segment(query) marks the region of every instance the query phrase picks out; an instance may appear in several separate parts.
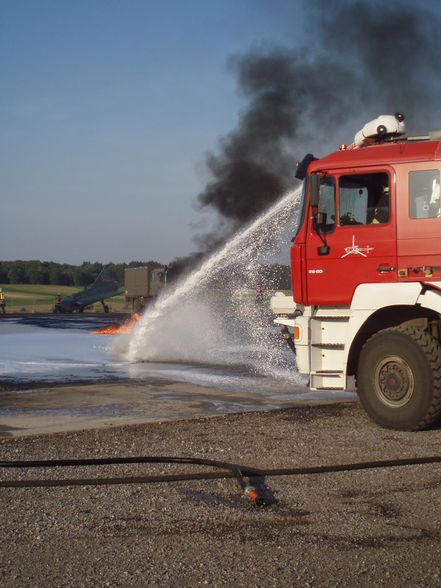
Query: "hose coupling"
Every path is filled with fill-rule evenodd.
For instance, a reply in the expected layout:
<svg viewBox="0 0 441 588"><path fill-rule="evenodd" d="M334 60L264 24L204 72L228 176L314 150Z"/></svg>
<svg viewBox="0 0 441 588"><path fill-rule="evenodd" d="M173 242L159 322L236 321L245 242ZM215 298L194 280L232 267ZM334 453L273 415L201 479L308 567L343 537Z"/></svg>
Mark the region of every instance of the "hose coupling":
<svg viewBox="0 0 441 588"><path fill-rule="evenodd" d="M252 502L257 503L259 496L257 491L256 488L250 485L246 485L248 486L245 486L244 491L245 494Z"/></svg>

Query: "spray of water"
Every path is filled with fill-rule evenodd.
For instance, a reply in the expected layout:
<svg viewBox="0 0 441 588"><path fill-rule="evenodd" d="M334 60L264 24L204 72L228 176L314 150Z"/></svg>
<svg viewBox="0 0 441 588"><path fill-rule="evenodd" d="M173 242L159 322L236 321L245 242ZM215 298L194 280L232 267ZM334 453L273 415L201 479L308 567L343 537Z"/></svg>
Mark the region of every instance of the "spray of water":
<svg viewBox="0 0 441 588"><path fill-rule="evenodd" d="M286 353L271 326L271 319L265 306L255 305L256 276L262 264L278 259L282 251L286 254L297 220L300 189L289 193L207 259L200 267L185 278L172 290L165 289L161 297L144 314L129 343L127 354L130 361L174 361L229 364L244 364L256 371L276 375L278 371L286 378L286 369L294 372L293 356Z"/></svg>

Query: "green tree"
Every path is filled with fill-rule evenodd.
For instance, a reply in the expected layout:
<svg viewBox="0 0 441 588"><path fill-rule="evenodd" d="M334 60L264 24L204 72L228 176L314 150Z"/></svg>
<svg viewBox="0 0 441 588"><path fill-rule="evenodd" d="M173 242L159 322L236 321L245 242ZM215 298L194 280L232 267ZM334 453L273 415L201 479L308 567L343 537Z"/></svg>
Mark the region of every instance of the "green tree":
<svg viewBox="0 0 441 588"><path fill-rule="evenodd" d="M8 271L8 279L9 283L14 284L20 284L27 283L24 267L17 262L13 262L10 267Z"/></svg>
<svg viewBox="0 0 441 588"><path fill-rule="evenodd" d="M8 272L6 268L3 263L0 263L0 283L9 283Z"/></svg>
<svg viewBox="0 0 441 588"><path fill-rule="evenodd" d="M37 261L38 262L31 262L26 264L25 269L26 276L29 283L34 284L49 284L49 270L44 265Z"/></svg>

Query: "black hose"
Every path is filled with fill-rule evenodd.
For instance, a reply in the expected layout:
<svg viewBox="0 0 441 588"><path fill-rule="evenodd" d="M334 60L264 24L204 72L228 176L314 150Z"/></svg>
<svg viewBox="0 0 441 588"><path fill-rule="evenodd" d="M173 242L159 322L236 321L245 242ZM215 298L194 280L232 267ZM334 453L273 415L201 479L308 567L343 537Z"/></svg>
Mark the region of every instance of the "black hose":
<svg viewBox="0 0 441 588"><path fill-rule="evenodd" d="M61 486L135 484L230 478L234 477L245 494L256 504L261 505L265 504L265 498L262 492L258 492L254 486L246 483L244 477L266 477L291 476L349 471L441 463L441 456L432 456L340 464L276 469L262 469L226 462L201 458L148 456L139 457L79 459L22 461L0 461L0 468L27 468L88 466L143 463L165 463L205 465L226 470L222 472L190 472L179 474L175 474L104 478L53 479L39 480L6 480L0 481L0 488L51 487Z"/></svg>
<svg viewBox="0 0 441 588"><path fill-rule="evenodd" d="M441 463L441 456L428 456L426 457L404 458L400 459L360 462L345 464L340 464L324 466L314 466L295 468L265 470L253 469L257 475L275 476L318 474L337 472L361 470L380 468L398 467L429 464L436 463Z"/></svg>
<svg viewBox="0 0 441 588"><path fill-rule="evenodd" d="M134 457L119 457L72 459L36 460L26 461L0 461L0 467L9 468L26 468L57 467L106 465L144 463L164 463L187 464L204 465L229 469L240 466L227 462L202 458L163 456L136 456ZM248 471L254 472L255 468L244 468Z"/></svg>
<svg viewBox="0 0 441 588"><path fill-rule="evenodd" d="M188 480L226 478L235 477L239 485L246 495L256 504L262 504L263 500L255 488L244 480L244 476L258 475L253 468L248 468L232 463L202 458L151 456L142 456L138 457L98 458L41 460L25 461L0 461L0 467L7 468L28 468L69 467L111 465L151 463L161 463L203 465L228 470L221 473L219 472L176 474L153 476L141 476L117 478L86 478L70 479L18 480L0 481L0 487L54 487L58 486L130 484L181 481Z"/></svg>

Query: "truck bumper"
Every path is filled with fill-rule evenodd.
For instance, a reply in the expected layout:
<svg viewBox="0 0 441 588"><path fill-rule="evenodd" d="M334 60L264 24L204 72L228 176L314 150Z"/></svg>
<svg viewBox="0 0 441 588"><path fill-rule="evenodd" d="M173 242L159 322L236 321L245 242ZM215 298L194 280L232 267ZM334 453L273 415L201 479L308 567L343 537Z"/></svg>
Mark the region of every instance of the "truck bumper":
<svg viewBox="0 0 441 588"><path fill-rule="evenodd" d="M309 375L310 371L309 331L309 317L300 316L295 318L283 318L281 317L274 320L274 323L292 329L295 349L297 369L302 374Z"/></svg>

